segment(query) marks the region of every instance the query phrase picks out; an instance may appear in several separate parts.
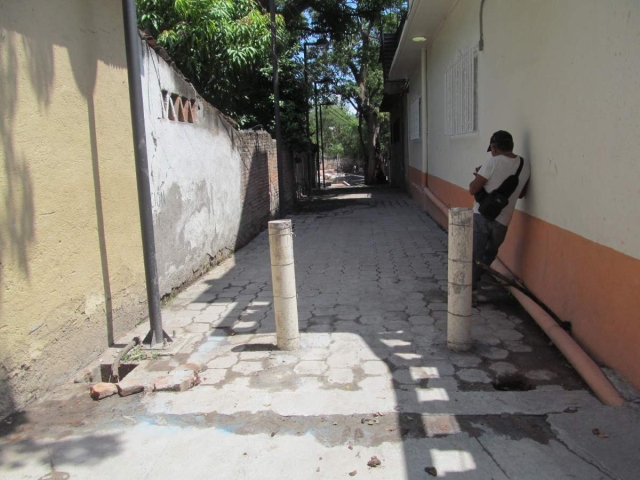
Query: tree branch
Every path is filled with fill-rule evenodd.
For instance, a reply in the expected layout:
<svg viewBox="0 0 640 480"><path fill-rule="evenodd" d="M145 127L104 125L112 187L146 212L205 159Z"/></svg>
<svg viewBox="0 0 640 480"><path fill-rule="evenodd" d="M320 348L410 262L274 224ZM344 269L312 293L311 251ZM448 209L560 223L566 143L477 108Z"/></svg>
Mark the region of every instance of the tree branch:
<svg viewBox="0 0 640 480"><path fill-rule="evenodd" d="M357 66L353 61L354 60L348 60L347 65L353 75L356 82L359 82L361 73Z"/></svg>
<svg viewBox="0 0 640 480"><path fill-rule="evenodd" d="M354 101L352 98L346 97L346 99L354 108L358 113L360 110L360 109L358 105Z"/></svg>

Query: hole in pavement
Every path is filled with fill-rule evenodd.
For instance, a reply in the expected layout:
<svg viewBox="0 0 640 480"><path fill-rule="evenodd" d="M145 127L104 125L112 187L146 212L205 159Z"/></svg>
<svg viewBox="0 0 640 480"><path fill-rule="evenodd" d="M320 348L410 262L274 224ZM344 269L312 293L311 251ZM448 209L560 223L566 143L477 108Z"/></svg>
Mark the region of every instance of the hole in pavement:
<svg viewBox="0 0 640 480"><path fill-rule="evenodd" d="M134 369L139 365L137 364L120 364L118 371L118 379L112 377L111 372L112 364L101 364L100 367L102 382L109 383L116 383L124 378Z"/></svg>
<svg viewBox="0 0 640 480"><path fill-rule="evenodd" d="M492 384L495 390L504 391L527 391L532 390L535 388L527 378L523 375L519 373L504 375L497 378Z"/></svg>
<svg viewBox="0 0 640 480"><path fill-rule="evenodd" d="M237 352L241 351L246 352L276 351L277 349L276 345L267 343L263 344L252 344L240 345L233 348L232 351Z"/></svg>

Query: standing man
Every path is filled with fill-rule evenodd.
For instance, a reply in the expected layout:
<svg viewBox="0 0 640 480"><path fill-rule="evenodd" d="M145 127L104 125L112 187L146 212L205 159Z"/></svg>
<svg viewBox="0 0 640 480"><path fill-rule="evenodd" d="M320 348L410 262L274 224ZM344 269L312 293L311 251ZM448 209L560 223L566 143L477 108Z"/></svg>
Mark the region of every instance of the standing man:
<svg viewBox="0 0 640 480"><path fill-rule="evenodd" d="M477 300L478 283L483 272L474 262L478 261L490 266L497 256L499 248L504 241L518 198L524 198L530 176L530 164L526 159L522 159L513 153L514 143L511 133L500 130L492 135L487 151L491 153L491 158L474 172L475 179L469 184L469 193L478 199L478 194L483 190L488 194L501 187L506 179L513 175L518 175L518 182L515 189L508 198L508 202L493 221L481 214L478 200L474 205L473 272L473 291L474 305Z"/></svg>

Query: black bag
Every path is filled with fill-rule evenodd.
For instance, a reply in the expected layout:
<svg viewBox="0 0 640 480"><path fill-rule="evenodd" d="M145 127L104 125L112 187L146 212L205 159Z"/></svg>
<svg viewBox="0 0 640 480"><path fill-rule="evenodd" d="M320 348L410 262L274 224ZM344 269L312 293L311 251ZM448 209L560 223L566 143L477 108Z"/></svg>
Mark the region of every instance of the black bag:
<svg viewBox="0 0 640 480"><path fill-rule="evenodd" d="M479 204L479 212L486 218L494 221L497 217L508 204L511 196L515 191L519 183L519 176L523 167L524 162L522 157L520 157L520 163L516 173L506 178L498 188L489 193L484 188L474 197Z"/></svg>

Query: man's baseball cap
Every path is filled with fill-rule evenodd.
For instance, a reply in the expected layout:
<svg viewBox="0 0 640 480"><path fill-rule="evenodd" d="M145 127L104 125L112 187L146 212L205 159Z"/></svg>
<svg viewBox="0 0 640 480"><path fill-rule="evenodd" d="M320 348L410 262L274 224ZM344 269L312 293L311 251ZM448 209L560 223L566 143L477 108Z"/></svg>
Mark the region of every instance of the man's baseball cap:
<svg viewBox="0 0 640 480"><path fill-rule="evenodd" d="M514 144L512 135L506 131L501 130L494 133L491 138L490 143L488 147L487 152L491 152L491 145L495 145L502 150L509 151L513 149Z"/></svg>

